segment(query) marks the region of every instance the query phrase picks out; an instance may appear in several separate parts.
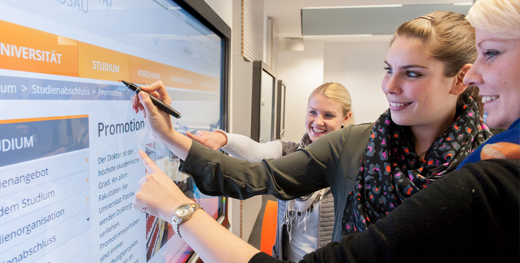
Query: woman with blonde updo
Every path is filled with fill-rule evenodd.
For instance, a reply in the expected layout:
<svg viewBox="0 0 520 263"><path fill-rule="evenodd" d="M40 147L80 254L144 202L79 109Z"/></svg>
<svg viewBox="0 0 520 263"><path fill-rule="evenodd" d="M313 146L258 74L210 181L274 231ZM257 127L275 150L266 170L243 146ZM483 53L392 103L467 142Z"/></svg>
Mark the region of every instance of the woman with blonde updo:
<svg viewBox="0 0 520 263"><path fill-rule="evenodd" d="M287 155L307 146L324 135L342 128L352 122L351 97L347 89L339 83L325 83L316 88L309 97L305 120L306 132L299 143L279 141L274 141L266 143L258 143L247 137L242 135L226 133L220 130L212 132L198 131L195 136L187 131L187 136L213 149L221 149L235 157L251 161L260 161L264 159L275 158ZM334 218L334 201L331 191L328 187L289 201L278 200L278 209L276 237L272 255L279 259L285 259L296 262L302 260L303 256L329 243L332 235Z"/></svg>

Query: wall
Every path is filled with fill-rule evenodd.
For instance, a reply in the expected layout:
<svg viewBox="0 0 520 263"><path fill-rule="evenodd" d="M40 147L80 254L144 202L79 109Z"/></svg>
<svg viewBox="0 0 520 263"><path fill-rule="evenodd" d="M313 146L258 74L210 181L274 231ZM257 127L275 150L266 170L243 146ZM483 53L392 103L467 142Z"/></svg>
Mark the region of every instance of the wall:
<svg viewBox="0 0 520 263"><path fill-rule="evenodd" d="M224 21L230 28L233 22L232 5L233 0L205 0L205 1Z"/></svg>
<svg viewBox="0 0 520 263"><path fill-rule="evenodd" d="M232 54L232 90L230 99L231 109L230 115L231 119L230 131L234 133L250 136L251 132L251 118L252 72L253 66L251 62L246 62L241 55L241 0L233 0ZM261 208L262 200L261 195L241 201L234 199L230 202L231 208L234 211L233 216L233 224L235 224L231 230L236 235L247 241L248 240ZM241 222L241 228L236 226Z"/></svg>
<svg viewBox="0 0 520 263"><path fill-rule="evenodd" d="M290 141L299 142L306 130L304 124L305 116L307 109L307 103L309 94L317 87L323 83L324 57L324 42L305 42L305 51L291 51L285 50L285 43L281 40L278 56L278 71L277 69L278 78L283 80L287 86L286 93L286 116L284 141Z"/></svg>
<svg viewBox="0 0 520 263"><path fill-rule="evenodd" d="M250 136L251 115L252 63L244 61L241 55L241 0L205 0L230 27L232 31L231 48L231 61L229 98L230 104L229 114L230 126L230 132ZM262 196L258 196L242 201L230 198L228 204L228 216L231 224L230 231L236 235L247 241L250 235L262 204ZM258 2L264 0L254 0Z"/></svg>
<svg viewBox="0 0 520 263"><path fill-rule="evenodd" d="M252 64L244 61L240 54L241 40L241 0L205 0L211 7L230 27L232 31L231 48L231 62L229 95L230 107L229 111L230 131L250 136L251 110L251 100L245 100L239 98L251 98L252 72ZM261 197L257 197L246 201L242 201L230 198L228 204L228 217L230 224L230 231L239 237L242 235L243 240L248 240L251 231L261 206ZM245 206L247 211L242 210L243 202L248 202ZM246 218L243 218L245 214ZM255 218L250 217L255 216Z"/></svg>
<svg viewBox="0 0 520 263"><path fill-rule="evenodd" d="M381 90L381 82L386 71L384 61L389 48L389 42L385 41L383 42L364 42L342 43L329 43L325 44L324 62L324 75L323 82L338 82L344 85L350 91L352 98L352 109L355 116L356 123L372 122L376 120L382 112L388 109L388 103L384 94Z"/></svg>

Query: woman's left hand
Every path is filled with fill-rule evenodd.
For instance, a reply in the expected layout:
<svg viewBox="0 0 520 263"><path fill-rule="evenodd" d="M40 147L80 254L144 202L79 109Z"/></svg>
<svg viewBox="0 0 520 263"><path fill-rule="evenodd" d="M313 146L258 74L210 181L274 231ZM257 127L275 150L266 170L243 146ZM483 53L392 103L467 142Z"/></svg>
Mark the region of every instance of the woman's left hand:
<svg viewBox="0 0 520 263"><path fill-rule="evenodd" d="M216 150L220 150L219 149L227 144L227 137L224 132L215 131L211 132L205 131L198 131L194 134L187 132L186 131L186 136L192 139L193 140L198 142L209 148Z"/></svg>

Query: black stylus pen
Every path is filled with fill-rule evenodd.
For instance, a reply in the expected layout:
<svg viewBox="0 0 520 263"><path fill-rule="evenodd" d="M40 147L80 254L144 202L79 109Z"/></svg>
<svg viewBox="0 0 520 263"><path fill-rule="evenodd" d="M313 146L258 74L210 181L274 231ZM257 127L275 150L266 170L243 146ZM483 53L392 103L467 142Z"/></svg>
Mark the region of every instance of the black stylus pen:
<svg viewBox="0 0 520 263"><path fill-rule="evenodd" d="M160 109L161 110L169 114L178 119L181 118L181 113L177 111L170 106L164 103L150 94L148 94L154 105ZM122 83L126 85L129 89L133 91L137 94L142 91L143 92L147 93L147 92L139 88L136 84L127 82L123 80L121 80Z"/></svg>

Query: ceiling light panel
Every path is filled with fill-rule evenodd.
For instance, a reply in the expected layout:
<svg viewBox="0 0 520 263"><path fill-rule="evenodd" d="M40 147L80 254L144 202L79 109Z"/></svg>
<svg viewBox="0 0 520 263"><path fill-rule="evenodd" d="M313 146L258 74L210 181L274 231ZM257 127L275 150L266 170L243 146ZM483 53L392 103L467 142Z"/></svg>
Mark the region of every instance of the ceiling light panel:
<svg viewBox="0 0 520 263"><path fill-rule="evenodd" d="M429 4L425 5L414 5L392 6L383 7L379 6L375 7L360 7L306 8L301 10L302 26L302 36L323 35L350 35L371 34L376 35L393 34L399 25L416 17L436 11L449 11L466 14L471 6L467 5L441 4Z"/></svg>

